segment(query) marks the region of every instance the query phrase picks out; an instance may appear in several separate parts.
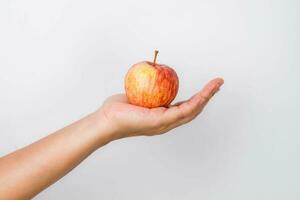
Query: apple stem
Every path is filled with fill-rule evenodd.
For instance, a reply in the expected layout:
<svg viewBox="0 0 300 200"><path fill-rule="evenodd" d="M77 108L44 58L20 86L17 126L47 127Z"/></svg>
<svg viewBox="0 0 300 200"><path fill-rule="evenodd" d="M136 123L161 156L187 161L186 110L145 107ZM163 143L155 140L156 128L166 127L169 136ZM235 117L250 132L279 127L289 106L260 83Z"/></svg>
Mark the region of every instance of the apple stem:
<svg viewBox="0 0 300 200"><path fill-rule="evenodd" d="M155 67L157 56L159 52L160 51L156 50L154 52L154 57L153 64Z"/></svg>

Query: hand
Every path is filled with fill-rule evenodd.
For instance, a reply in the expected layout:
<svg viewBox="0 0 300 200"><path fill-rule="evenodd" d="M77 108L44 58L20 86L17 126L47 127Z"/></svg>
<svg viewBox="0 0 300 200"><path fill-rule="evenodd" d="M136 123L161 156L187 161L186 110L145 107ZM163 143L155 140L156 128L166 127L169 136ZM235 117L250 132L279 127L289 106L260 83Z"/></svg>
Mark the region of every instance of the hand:
<svg viewBox="0 0 300 200"><path fill-rule="evenodd" d="M98 111L112 129L113 139L118 139L126 137L142 135L150 136L164 133L174 128L193 120L203 109L212 96L217 92L224 81L220 77L210 81L203 89L188 100L176 103L177 104L167 107L169 108L164 107L152 108L152 109L136 106L128 103L126 95L122 94L112 96L107 99Z"/></svg>
<svg viewBox="0 0 300 200"><path fill-rule="evenodd" d="M211 97L217 92L223 83L222 79L218 78L211 81L198 93L186 101L178 103L167 108L163 107L155 108L151 109L135 106L128 103L125 95L116 95L107 99L99 110L72 124L34 143L15 152L0 158L0 193L1 199L30 199L70 171L95 150L113 140L130 136L145 135L155 135L164 133L174 128L190 121L196 117L202 110Z"/></svg>

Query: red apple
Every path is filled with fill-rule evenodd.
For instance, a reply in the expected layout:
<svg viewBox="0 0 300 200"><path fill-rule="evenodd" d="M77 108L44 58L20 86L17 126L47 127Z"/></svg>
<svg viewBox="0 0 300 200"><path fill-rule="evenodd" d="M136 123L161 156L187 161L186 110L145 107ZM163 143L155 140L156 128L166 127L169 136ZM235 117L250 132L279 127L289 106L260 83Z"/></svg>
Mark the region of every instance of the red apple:
<svg viewBox="0 0 300 200"><path fill-rule="evenodd" d="M154 60L153 62L146 61L135 64L130 68L126 76L125 81L125 87L127 98L130 103L135 105L149 108L153 108L162 106L166 107L173 101L176 96L178 91L179 81L176 72L171 68L166 65L156 63L158 51L155 51Z"/></svg>

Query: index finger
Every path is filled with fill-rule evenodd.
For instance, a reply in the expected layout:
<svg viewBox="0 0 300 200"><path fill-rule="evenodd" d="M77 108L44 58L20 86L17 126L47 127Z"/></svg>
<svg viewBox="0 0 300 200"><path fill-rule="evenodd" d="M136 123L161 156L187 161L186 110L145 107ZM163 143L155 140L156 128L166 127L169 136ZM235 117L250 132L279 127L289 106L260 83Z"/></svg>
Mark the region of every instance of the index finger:
<svg viewBox="0 0 300 200"><path fill-rule="evenodd" d="M176 126L186 123L190 121L196 117L203 109L212 96L216 93L224 82L222 78L217 78L212 80L202 89L202 90L193 96L188 100L178 105L173 106L166 110L164 114L165 114L164 118L165 118L167 124L176 124Z"/></svg>

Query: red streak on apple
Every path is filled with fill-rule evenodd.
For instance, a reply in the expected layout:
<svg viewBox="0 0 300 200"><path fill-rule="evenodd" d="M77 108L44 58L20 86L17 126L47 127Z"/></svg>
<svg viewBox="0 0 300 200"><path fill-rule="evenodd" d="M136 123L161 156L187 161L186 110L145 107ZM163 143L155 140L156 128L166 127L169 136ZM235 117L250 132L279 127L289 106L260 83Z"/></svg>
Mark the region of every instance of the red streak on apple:
<svg viewBox="0 0 300 200"><path fill-rule="evenodd" d="M128 100L130 103L139 106L150 108L161 107L161 106L166 107L173 101L177 94L179 85L179 81L176 72L171 68L166 65L160 64L155 63L156 55L153 63L146 61L138 63L132 66L129 70L125 78L125 89Z"/></svg>

